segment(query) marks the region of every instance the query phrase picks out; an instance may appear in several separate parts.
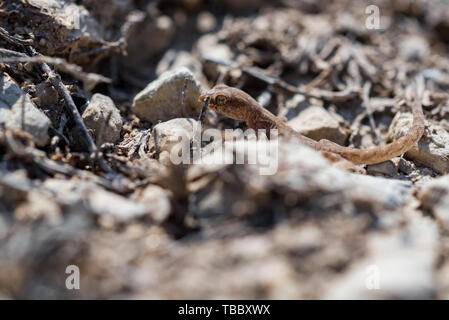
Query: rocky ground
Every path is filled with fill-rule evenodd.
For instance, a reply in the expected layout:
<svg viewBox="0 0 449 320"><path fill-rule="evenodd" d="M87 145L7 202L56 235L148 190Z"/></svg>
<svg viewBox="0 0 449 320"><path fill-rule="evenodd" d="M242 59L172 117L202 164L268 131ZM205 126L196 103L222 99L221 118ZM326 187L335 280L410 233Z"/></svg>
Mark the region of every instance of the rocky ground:
<svg viewBox="0 0 449 320"><path fill-rule="evenodd" d="M350 298L371 299L449 299L449 116L448 1L374 1L380 10L380 29L366 28L367 7L372 1L283 1L133 0L7 0L0 3L0 271L0 298L46 298L203 299L209 298L320 299ZM201 107L198 96L218 82L240 87L298 131L316 140L326 138L342 145L366 148L387 143L403 136L411 125L410 90L419 90L427 125L422 140L404 155L381 164L345 170L323 158L321 154L291 141L280 140L277 158L272 154L268 160L279 162L275 175L260 175L261 164L172 164L168 155L175 148L179 131L194 132ZM246 128L244 123L226 118L208 109L203 128ZM67 268L70 264L80 268L80 290L66 289ZM247 151L237 148L225 151L233 158ZM308 89L315 97L304 97L296 88ZM257 146L256 141L248 141L248 151Z"/></svg>

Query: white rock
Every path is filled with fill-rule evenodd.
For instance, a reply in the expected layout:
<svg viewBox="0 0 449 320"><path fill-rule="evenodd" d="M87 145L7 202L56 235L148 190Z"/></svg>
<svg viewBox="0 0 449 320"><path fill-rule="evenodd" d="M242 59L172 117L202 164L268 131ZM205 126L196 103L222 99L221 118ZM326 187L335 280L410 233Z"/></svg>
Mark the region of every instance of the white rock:
<svg viewBox="0 0 449 320"><path fill-rule="evenodd" d="M212 34L208 34L201 37L198 41L196 47L198 54L202 59L212 58L212 59L224 62L230 62L234 55L231 50L226 44L218 43L218 39L216 35Z"/></svg>
<svg viewBox="0 0 449 320"><path fill-rule="evenodd" d="M323 193L328 195L333 194L340 199L339 202L347 204L348 214L352 212L362 203L367 207L374 208L380 217L383 211L387 212L405 204L411 192L410 184L406 182L369 176L355 174L339 169L332 165L317 152L307 147L295 143L280 140L277 152L273 152L267 156L258 158L257 164L236 165L232 164L217 164L216 160L225 158L217 153L203 158L203 163L190 166L188 170L189 189L192 193L201 195L198 199L199 211L204 211L204 215L220 215L232 212L234 203L239 200L246 200L254 196L261 196L268 190L275 190L279 188L300 198ZM209 185L218 170L224 174L224 172L238 172L239 179L245 182L244 190L237 190L229 186L219 184L215 186ZM248 141L246 154L261 149L255 141ZM231 148L231 152L237 158L242 151L233 152ZM269 141L269 146L277 143L274 141ZM228 199L236 200L229 204ZM230 151L224 150L224 154Z"/></svg>
<svg viewBox="0 0 449 320"><path fill-rule="evenodd" d="M39 26L39 33L35 42L38 47L38 51L51 56L60 55L64 55L69 53L74 56L85 51L85 47L94 47L99 46L105 42L105 27L101 25L94 14L83 5L79 5L70 1L48 0L30 0L29 3L35 10L28 9L23 17L29 21L52 21Z"/></svg>
<svg viewBox="0 0 449 320"><path fill-rule="evenodd" d="M123 65L134 70L142 72L142 67L149 59L155 55L163 53L169 46L173 39L176 33L176 27L174 22L168 15L161 15L154 18L144 14L143 12L136 10L135 17L134 16L135 23L130 31L127 35L127 49L128 55L121 58Z"/></svg>
<svg viewBox="0 0 449 320"><path fill-rule="evenodd" d="M148 149L151 156L159 156L159 158L163 163L168 164L170 153L174 147L178 145L184 138L184 142L188 143L193 136L194 129L196 125L196 120L189 118L179 118L160 123L153 127L151 136L148 142Z"/></svg>
<svg viewBox="0 0 449 320"><path fill-rule="evenodd" d="M435 272L434 268L438 257L438 230L434 221L415 212L407 212L409 220L407 226L392 233L378 234L371 236L368 246L369 253L367 257L351 266L347 272L334 283L329 284L329 291L321 298L328 299L433 299L436 293Z"/></svg>
<svg viewBox="0 0 449 320"><path fill-rule="evenodd" d="M202 65L200 61L193 55L187 51L177 51L173 49L169 49L160 60L157 66L156 70L156 74L159 76L165 72L171 70L176 70L184 67L188 69L193 73L196 80L200 82L201 85L207 85L207 81L204 76L202 72Z"/></svg>
<svg viewBox="0 0 449 320"><path fill-rule="evenodd" d="M147 209L144 205L136 203L122 196L104 190L97 187L87 194L87 199L91 208L93 212L99 215L103 215L110 216L120 221L127 221L133 219L138 218L147 214Z"/></svg>
<svg viewBox="0 0 449 320"><path fill-rule="evenodd" d="M417 162L434 170L439 173L445 173L449 172L449 133L437 124L428 124L421 140L405 153L407 157ZM396 140L405 135L410 129L412 122L412 117L411 113L406 113L398 112L395 116L389 128L388 137L389 140Z"/></svg>
<svg viewBox="0 0 449 320"><path fill-rule="evenodd" d="M400 54L408 60L419 59L425 57L429 54L430 48L429 50L429 45L427 41L424 37L416 36L408 36L404 38L406 39L401 39L399 43L399 48Z"/></svg>
<svg viewBox="0 0 449 320"><path fill-rule="evenodd" d="M83 205L88 211L101 216L108 216L119 221L126 221L146 215L148 211L144 205L136 203L124 197L105 190L92 182L69 180L48 179L44 182L43 187L54 192L57 202L62 203L68 206L76 206Z"/></svg>
<svg viewBox="0 0 449 320"><path fill-rule="evenodd" d="M34 142L39 146L45 146L49 141L48 130L51 124L50 120L48 118L43 112L39 110L31 100L29 96L24 93L15 82L6 74L2 74L0 77L0 123L11 129L21 129L22 125L22 106L23 104L24 122L24 131L28 132L33 138Z"/></svg>
<svg viewBox="0 0 449 320"><path fill-rule="evenodd" d="M57 224L61 222L62 218L61 214L62 214L60 206L56 203L54 198L47 194L41 192L37 190L33 190L28 193L27 197L27 201L23 203L17 207L14 214L16 219L23 221L30 221L37 220L43 218L52 224Z"/></svg>
<svg viewBox="0 0 449 320"><path fill-rule="evenodd" d="M339 121L332 116L329 112L322 107L316 106L310 106L288 122L290 126L302 134L315 140L326 139L330 140L342 145L347 140L348 133L340 127Z"/></svg>
<svg viewBox="0 0 449 320"><path fill-rule="evenodd" d="M226 44L220 43L219 44L217 35L211 34L206 34L199 39L196 44L196 52L199 57L203 60L203 70L204 74L211 78L215 78L219 76L221 72L226 72L226 67L220 65L214 62L208 62L208 60L216 61L221 62L225 64L231 64L234 55L230 48Z"/></svg>
<svg viewBox="0 0 449 320"><path fill-rule="evenodd" d="M135 96L133 103L133 107L136 114L140 119L151 122L164 121L180 117L192 117L197 118L200 112L201 106L198 101L200 93L200 88L192 73L185 67L163 73L159 78L152 82L143 90Z"/></svg>
<svg viewBox="0 0 449 320"><path fill-rule="evenodd" d="M215 16L209 12L205 11L198 13L197 22L197 30L202 33L210 32L211 31L216 27L217 23Z"/></svg>
<svg viewBox="0 0 449 320"><path fill-rule="evenodd" d="M170 192L156 185L149 185L140 193L134 195L133 199L139 203L145 206L147 213L155 223L161 223L165 221L168 217L170 213L171 209L171 201L170 203L171 196Z"/></svg>
<svg viewBox="0 0 449 320"><path fill-rule="evenodd" d="M111 98L101 94L97 93L92 96L89 104L82 115L83 120L87 128L93 131L96 140L97 138L102 126L103 128L102 143L109 142L114 143L120 138L120 134L122 127L122 119L119 112ZM109 113L112 113L107 124L105 123L108 117Z"/></svg>

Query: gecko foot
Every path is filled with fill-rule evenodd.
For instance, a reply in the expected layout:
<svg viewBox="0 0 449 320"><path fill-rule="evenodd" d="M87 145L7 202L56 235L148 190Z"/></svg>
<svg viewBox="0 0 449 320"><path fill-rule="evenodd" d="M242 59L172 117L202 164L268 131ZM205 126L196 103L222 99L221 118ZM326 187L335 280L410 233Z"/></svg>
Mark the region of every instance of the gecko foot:
<svg viewBox="0 0 449 320"><path fill-rule="evenodd" d="M366 174L366 171L362 166L356 165L339 155L334 153L324 151L320 151L320 153L336 167L356 173L362 174Z"/></svg>

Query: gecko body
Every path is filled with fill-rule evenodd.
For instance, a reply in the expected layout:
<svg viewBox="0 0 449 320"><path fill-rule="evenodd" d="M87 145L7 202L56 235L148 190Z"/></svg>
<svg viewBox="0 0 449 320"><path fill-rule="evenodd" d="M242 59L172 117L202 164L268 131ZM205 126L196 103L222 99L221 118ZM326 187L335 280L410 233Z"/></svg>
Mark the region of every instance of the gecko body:
<svg viewBox="0 0 449 320"><path fill-rule="evenodd" d="M224 85L218 85L200 96L201 103L209 99L209 108L230 118L243 121L251 128L255 130L262 129L268 130L273 129L277 129L279 133L288 136L295 137L301 144L306 145L316 150L341 156L356 165L363 164L375 164L387 161L408 151L421 137L424 131L424 117L420 101L415 97L412 107L413 117L413 123L411 128L406 135L384 146L379 146L368 149L360 149L342 146L328 140L324 139L316 141L305 136L296 131L287 124L285 120L279 118L264 108L253 98L242 90Z"/></svg>

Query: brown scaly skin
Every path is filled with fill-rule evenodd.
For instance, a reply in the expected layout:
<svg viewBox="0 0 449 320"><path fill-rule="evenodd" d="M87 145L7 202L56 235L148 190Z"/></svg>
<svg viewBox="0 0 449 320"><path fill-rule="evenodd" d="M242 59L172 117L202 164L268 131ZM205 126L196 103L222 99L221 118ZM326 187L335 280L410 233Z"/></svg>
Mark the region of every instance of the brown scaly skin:
<svg viewBox="0 0 449 320"><path fill-rule="evenodd" d="M341 146L325 139L318 141L309 138L302 135L287 125L284 120L277 117L263 107L254 99L242 90L224 85L218 85L213 88L199 97L200 103L204 102L206 98L209 98L209 107L213 110L233 119L245 121L248 126L254 130L263 129L277 129L282 134L289 136L293 136L298 139L300 143L308 146L318 151L339 155L357 165L362 164L375 164L384 162L402 154L409 150L413 145L419 141L424 131L424 116L422 110L420 101L415 97L412 107L413 117L413 123L412 127L406 135L391 143L384 146L374 147L366 150Z"/></svg>

